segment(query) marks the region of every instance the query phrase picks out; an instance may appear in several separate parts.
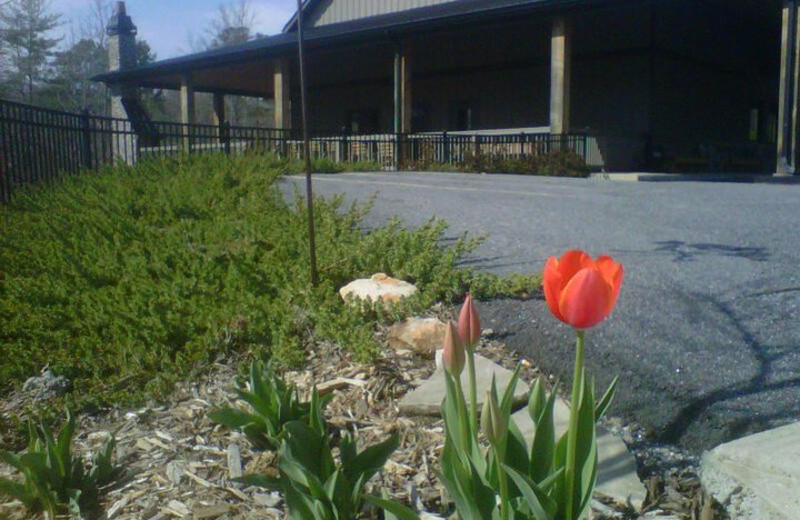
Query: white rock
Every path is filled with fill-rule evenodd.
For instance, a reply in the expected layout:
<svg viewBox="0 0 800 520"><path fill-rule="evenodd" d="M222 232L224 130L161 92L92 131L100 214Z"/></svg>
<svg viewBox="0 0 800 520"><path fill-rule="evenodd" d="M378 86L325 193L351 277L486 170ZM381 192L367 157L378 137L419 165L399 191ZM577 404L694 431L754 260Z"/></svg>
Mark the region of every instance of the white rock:
<svg viewBox="0 0 800 520"><path fill-rule="evenodd" d="M392 302L396 302L414 294L417 290L416 286L407 282L390 277L383 273L377 273L368 279L358 279L346 285L339 290L340 295L345 301L349 298L364 300L375 302L380 301L385 303Z"/></svg>

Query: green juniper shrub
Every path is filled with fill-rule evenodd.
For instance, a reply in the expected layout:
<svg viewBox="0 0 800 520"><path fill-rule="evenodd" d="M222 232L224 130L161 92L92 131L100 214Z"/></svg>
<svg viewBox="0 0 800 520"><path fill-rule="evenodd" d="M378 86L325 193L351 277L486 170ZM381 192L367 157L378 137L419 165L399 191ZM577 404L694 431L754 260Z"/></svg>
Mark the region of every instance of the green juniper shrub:
<svg viewBox="0 0 800 520"><path fill-rule="evenodd" d="M49 404L81 409L133 404L167 395L176 381L193 378L221 356L252 355L273 359L278 365L300 365L308 349L321 340L334 341L360 361L373 360L380 350L374 335L376 321L422 311L436 301L453 302L474 285L484 298L514 286L500 278L459 268L458 261L479 242L464 236L444 242L445 223L434 219L415 230L404 229L398 220L365 233L363 221L370 205L343 206L341 197L314 200L320 279L318 287L310 286L307 244L307 214L302 196L287 203L277 184L287 162L272 155L242 156L183 156L145 160L133 167L121 165L100 172L63 178L49 185L17 192L12 202L0 208L0 265L4 266L0 284L0 352L0 380L17 386L43 366L69 378L79 390ZM417 284L419 295L390 309L376 308L366 315L356 306L343 305L336 291L345 283L380 271Z"/></svg>

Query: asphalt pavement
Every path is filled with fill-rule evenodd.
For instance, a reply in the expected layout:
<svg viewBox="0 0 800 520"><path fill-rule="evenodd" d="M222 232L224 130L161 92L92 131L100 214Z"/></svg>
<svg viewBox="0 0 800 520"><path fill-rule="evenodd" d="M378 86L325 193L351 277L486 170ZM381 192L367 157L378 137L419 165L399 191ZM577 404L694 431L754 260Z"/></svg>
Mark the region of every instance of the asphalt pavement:
<svg viewBox="0 0 800 520"><path fill-rule="evenodd" d="M800 185L781 185L687 182L651 183L497 175L380 172L314 176L315 195L328 196L342 192L346 198L363 200L378 193L368 224L378 226L396 214L411 228L436 215L450 222L450 234L487 234L487 239L465 264L498 273L540 272L547 258L575 247L593 255L610 254L624 265L625 273L618 305L610 317L587 334L587 369L603 387L617 374L621 379L611 414L650 430L657 441L678 445L696 452L745 435L800 420ZM492 328L505 343L566 382L571 379L574 333L550 315L543 301L498 300L479 304L483 326ZM302 178L288 178L284 188L303 187Z"/></svg>

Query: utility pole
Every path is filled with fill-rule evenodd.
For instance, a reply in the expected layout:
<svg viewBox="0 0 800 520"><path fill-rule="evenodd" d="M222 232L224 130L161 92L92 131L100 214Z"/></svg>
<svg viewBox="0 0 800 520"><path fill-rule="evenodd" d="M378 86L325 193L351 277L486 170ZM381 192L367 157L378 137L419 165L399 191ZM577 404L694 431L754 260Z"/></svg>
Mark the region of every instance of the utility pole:
<svg viewBox="0 0 800 520"><path fill-rule="evenodd" d="M300 81L303 143L306 177L306 191L308 218L309 248L310 253L311 275L312 286L317 286L318 282L313 207L313 194L312 185L310 147L308 131L308 95L307 90L304 52L302 0L297 0L297 10L298 56Z"/></svg>

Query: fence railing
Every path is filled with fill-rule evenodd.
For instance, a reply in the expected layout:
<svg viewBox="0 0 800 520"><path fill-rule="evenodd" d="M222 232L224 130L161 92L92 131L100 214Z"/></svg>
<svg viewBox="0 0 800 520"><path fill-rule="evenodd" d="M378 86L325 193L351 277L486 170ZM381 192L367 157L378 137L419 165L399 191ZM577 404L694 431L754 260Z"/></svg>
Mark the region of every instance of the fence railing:
<svg viewBox="0 0 800 520"><path fill-rule="evenodd" d="M272 152L288 158L302 158L303 142L287 130L266 128L152 122L134 125L127 120L93 116L86 112L78 114L46 109L0 100L0 201L9 201L16 186L51 180L61 175L75 173L82 170L96 170L102 166L119 162L132 164L143 157L205 152L238 153L251 150ZM324 158L335 162L356 161L374 162L387 169L405 165L452 164L462 162L472 157L487 155L506 158L518 158L544 154L556 150L572 150L590 164L594 140L584 135L553 135L545 133L472 134L440 132L436 133L322 136L312 138L310 152L314 158Z"/></svg>

